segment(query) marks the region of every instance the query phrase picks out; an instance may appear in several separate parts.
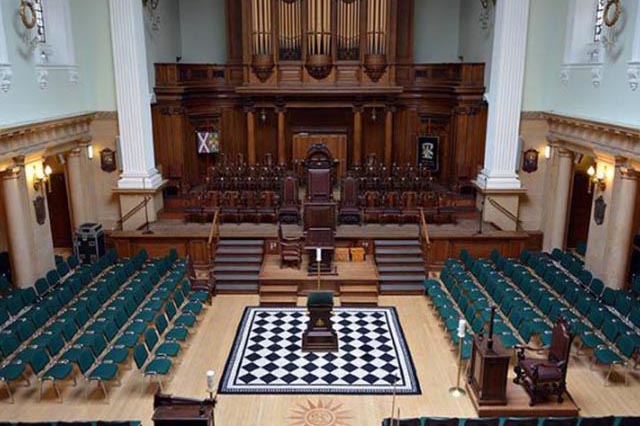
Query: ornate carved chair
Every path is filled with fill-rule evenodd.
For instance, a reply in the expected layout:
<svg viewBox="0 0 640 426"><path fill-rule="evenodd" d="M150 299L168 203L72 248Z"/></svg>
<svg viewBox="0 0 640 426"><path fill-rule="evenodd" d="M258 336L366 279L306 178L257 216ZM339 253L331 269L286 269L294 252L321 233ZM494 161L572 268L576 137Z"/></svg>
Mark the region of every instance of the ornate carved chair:
<svg viewBox="0 0 640 426"><path fill-rule="evenodd" d="M381 223L398 223L401 214L400 203L400 198L398 192L394 191L388 192L384 195L384 207L382 213L381 219Z"/></svg>
<svg viewBox="0 0 640 426"><path fill-rule="evenodd" d="M194 290L206 292L207 296L206 303L211 304L211 297L215 291L215 282L216 284L213 265L211 262L200 265L196 265L191 257L187 255L187 270L189 281L191 282L193 291Z"/></svg>
<svg viewBox="0 0 640 426"><path fill-rule="evenodd" d="M288 175L284 180L281 200L281 204L278 215L278 220L283 223L298 223L300 220L300 213L298 193L298 186L296 177L292 175Z"/></svg>
<svg viewBox="0 0 640 426"><path fill-rule="evenodd" d="M365 224L372 222L379 222L383 209L381 205L379 193L376 191L366 191L363 197L363 207L364 211L363 218Z"/></svg>
<svg viewBox="0 0 640 426"><path fill-rule="evenodd" d="M241 196L242 206L240 213L241 213L241 221L248 222L252 222L259 223L260 219L260 216L257 211L258 206L258 202L256 198L256 193L253 191L244 191Z"/></svg>
<svg viewBox="0 0 640 426"><path fill-rule="evenodd" d="M259 219L261 221L272 223L276 221L276 213L278 198L276 193L272 191L263 191L260 195L260 203L257 209L257 214L260 216Z"/></svg>
<svg viewBox="0 0 640 426"><path fill-rule="evenodd" d="M571 333L569 324L560 316L554 327L551 340L551 344L547 359L535 358L530 358L525 355L525 350L538 350L524 346L519 346L517 355L518 359L517 364L514 369L516 376L514 380L515 384L521 384L530 396L530 406L546 400L548 396L555 395L559 404L563 401L563 395L566 390L566 377L571 345L574 337Z"/></svg>
<svg viewBox="0 0 640 426"><path fill-rule="evenodd" d="M239 195L237 191L226 191L223 196L222 206L220 210L220 214L221 222L234 222L239 223L241 218L240 215L240 199Z"/></svg>
<svg viewBox="0 0 640 426"><path fill-rule="evenodd" d="M400 223L418 223L420 219L420 212L417 204L418 197L416 192L410 191L408 192L404 192L401 197L401 210Z"/></svg>
<svg viewBox="0 0 640 426"><path fill-rule="evenodd" d="M284 238L281 225L279 222L277 228L279 242L280 256L280 268L282 268L286 265L290 265L294 266L299 270L302 262L302 251L303 245L301 239L297 238Z"/></svg>
<svg viewBox="0 0 640 426"><path fill-rule="evenodd" d="M338 220L342 223L353 224L361 224L361 218L360 209L358 205L358 193L357 182L355 178L350 176L343 179L342 186L342 190L340 208L338 216Z"/></svg>

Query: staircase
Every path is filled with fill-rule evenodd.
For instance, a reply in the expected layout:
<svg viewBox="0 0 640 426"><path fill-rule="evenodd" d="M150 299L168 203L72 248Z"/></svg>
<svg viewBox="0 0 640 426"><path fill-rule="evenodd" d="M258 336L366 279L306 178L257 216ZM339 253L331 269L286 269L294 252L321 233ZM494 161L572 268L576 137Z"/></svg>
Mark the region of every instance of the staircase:
<svg viewBox="0 0 640 426"><path fill-rule="evenodd" d="M274 283L262 282L260 286L260 306L296 306L298 299L298 284Z"/></svg>
<svg viewBox="0 0 640 426"><path fill-rule="evenodd" d="M379 276L380 290L381 294L424 294L423 282L425 278L425 268L420 240L416 239L414 240L374 240L374 252Z"/></svg>
<svg viewBox="0 0 640 426"><path fill-rule="evenodd" d="M264 241L259 239L243 240L221 239L217 243L214 265L214 271L216 279L216 291L218 294L241 293L257 293L259 286L259 276L263 260L263 249Z"/></svg>
<svg viewBox="0 0 640 426"><path fill-rule="evenodd" d="M344 283L340 285L340 306L378 306L378 285L375 283L357 283L351 284Z"/></svg>

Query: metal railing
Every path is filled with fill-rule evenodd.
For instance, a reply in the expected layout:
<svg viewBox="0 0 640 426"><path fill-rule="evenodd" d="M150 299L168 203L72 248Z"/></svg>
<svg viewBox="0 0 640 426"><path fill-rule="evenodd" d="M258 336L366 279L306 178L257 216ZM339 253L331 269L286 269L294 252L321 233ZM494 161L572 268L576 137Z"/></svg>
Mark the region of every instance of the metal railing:
<svg viewBox="0 0 640 426"><path fill-rule="evenodd" d="M521 232L522 228L522 222L520 219L494 199L490 197L487 197L487 201L494 207L512 221L516 224L516 230Z"/></svg>

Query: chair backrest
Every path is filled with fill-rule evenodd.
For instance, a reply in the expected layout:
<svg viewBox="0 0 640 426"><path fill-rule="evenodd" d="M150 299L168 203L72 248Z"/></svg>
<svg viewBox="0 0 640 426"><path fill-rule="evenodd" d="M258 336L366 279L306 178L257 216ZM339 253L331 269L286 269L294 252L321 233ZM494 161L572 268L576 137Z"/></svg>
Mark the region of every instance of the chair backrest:
<svg viewBox="0 0 640 426"><path fill-rule="evenodd" d="M36 374L40 373L46 367L50 360L49 356L44 349L37 348L33 351L29 361L32 371Z"/></svg>
<svg viewBox="0 0 640 426"><path fill-rule="evenodd" d="M538 426L539 420L538 418L520 418L514 417L516 418L506 418L504 421L503 426Z"/></svg>
<svg viewBox="0 0 640 426"><path fill-rule="evenodd" d="M157 344L159 340L156 330L152 328L150 328L146 330L145 335L145 342L149 351L153 350Z"/></svg>
<svg viewBox="0 0 640 426"><path fill-rule="evenodd" d="M550 362L563 363L562 369L566 372L566 368L570 353L571 346L574 336L570 331L569 325L563 318L559 318L553 329L551 340L551 344L549 352L548 359Z"/></svg>
<svg viewBox="0 0 640 426"><path fill-rule="evenodd" d="M20 341L16 333L8 331L3 331L5 332L0 333L0 353L4 359L5 358L12 354L20 345Z"/></svg>
<svg viewBox="0 0 640 426"><path fill-rule="evenodd" d="M138 369L142 368L146 362L148 358L148 353L146 349L142 343L136 346L134 350L134 361Z"/></svg>
<svg viewBox="0 0 640 426"><path fill-rule="evenodd" d="M547 417L549 418L544 418L541 426L577 426L579 418L575 417Z"/></svg>
<svg viewBox="0 0 640 426"><path fill-rule="evenodd" d="M91 367L95 361L95 357L91 351L87 349L83 349L78 356L77 361L76 361L81 373L84 375Z"/></svg>
<svg viewBox="0 0 640 426"><path fill-rule="evenodd" d="M357 182L355 178L350 176L343 179L342 186L342 190L341 203L343 207L355 207L357 204L358 195Z"/></svg>
<svg viewBox="0 0 640 426"><path fill-rule="evenodd" d="M622 418L621 418L619 423L618 426L636 426L640 424L640 417L624 417Z"/></svg>
<svg viewBox="0 0 640 426"><path fill-rule="evenodd" d="M157 330L160 335L162 335L168 327L168 323L165 315L161 313L161 314L157 315L154 322Z"/></svg>
<svg viewBox="0 0 640 426"><path fill-rule="evenodd" d="M430 417L426 418L425 426L458 426L459 420L458 418L443 418L433 417Z"/></svg>
<svg viewBox="0 0 640 426"><path fill-rule="evenodd" d="M500 422L500 418L485 418L471 419L471 418L465 420L465 426L498 426Z"/></svg>
<svg viewBox="0 0 640 426"><path fill-rule="evenodd" d="M581 419L580 426L612 426L616 418L612 416L608 416L606 417L582 417Z"/></svg>
<svg viewBox="0 0 640 426"><path fill-rule="evenodd" d="M282 204L286 206L297 205L298 201L298 189L297 180L294 175L289 175L284 178L283 187Z"/></svg>

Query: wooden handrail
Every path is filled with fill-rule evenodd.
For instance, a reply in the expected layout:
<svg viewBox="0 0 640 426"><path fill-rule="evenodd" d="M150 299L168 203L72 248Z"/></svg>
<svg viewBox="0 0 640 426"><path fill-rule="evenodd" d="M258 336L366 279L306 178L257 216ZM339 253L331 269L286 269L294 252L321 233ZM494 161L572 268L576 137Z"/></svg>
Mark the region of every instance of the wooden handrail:
<svg viewBox="0 0 640 426"><path fill-rule="evenodd" d="M424 239L426 244L430 246L430 239L428 231L428 228L424 211L424 208L420 208L420 230Z"/></svg>
<svg viewBox="0 0 640 426"><path fill-rule="evenodd" d="M121 217L116 223L116 229L122 230L124 227L124 223L132 217L139 211L148 204L150 198L146 197L140 202L136 205Z"/></svg>
<svg viewBox="0 0 640 426"><path fill-rule="evenodd" d="M216 240L219 236L219 209L216 209L212 219L208 240L208 244L210 247L214 239L215 236Z"/></svg>
<svg viewBox="0 0 640 426"><path fill-rule="evenodd" d="M516 230L522 230L522 223L520 219L508 210L497 201L490 197L487 197L487 199L492 206L493 206L516 224Z"/></svg>

